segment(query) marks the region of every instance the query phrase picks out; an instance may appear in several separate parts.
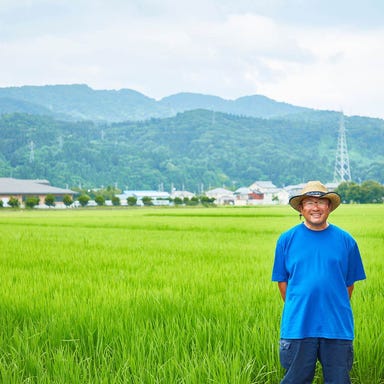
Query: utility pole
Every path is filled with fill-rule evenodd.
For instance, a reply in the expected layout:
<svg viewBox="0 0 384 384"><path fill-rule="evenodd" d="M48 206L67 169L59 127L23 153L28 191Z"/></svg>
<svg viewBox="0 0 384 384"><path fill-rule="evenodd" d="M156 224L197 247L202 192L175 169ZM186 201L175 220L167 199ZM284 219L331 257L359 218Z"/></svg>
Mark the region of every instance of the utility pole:
<svg viewBox="0 0 384 384"><path fill-rule="evenodd" d="M334 183L348 182L352 181L351 180L351 175L349 159L347 144L346 137L346 131L344 123L344 116L342 112L341 114L339 126L338 138L336 156L334 172Z"/></svg>
<svg viewBox="0 0 384 384"><path fill-rule="evenodd" d="M34 143L32 140L30 143L30 151L29 162L32 163L34 162Z"/></svg>

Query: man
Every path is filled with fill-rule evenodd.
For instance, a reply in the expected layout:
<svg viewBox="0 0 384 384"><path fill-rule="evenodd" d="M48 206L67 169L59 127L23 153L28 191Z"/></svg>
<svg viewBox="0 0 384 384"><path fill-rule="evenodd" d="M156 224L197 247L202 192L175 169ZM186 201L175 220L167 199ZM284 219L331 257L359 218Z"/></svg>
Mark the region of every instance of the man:
<svg viewBox="0 0 384 384"><path fill-rule="evenodd" d="M327 221L329 214L341 204L340 196L334 192L329 192L325 186L318 181L310 181L304 187L300 194L289 199L289 204L303 216L305 221L283 233L277 241L272 276L272 280L277 282L284 304L281 326L280 343L280 362L286 372L281 384L304 384L311 383L314 377L316 363L318 359L322 366L325 384L344 384L351 383L349 375L353 360L353 349L352 342L354 334L353 316L350 301L355 281L365 279L365 273L357 244L351 235Z"/></svg>

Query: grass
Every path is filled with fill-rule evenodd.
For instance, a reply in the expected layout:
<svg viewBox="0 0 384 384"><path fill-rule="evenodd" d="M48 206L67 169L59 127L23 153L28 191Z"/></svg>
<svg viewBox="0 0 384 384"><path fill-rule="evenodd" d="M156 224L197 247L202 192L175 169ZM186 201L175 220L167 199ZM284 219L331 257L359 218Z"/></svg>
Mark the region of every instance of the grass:
<svg viewBox="0 0 384 384"><path fill-rule="evenodd" d="M1 270L0 301L0 382L7 383L234 383L278 383L282 375L278 357L279 326L282 304L276 285L270 281L275 242L280 232L298 223L298 216L288 207L257 207L253 208L184 208L104 209L0 211ZM331 221L351 232L358 241L368 277L366 281L357 283L352 300L356 322L355 363L352 373L353 383L374 384L384 383L383 342L382 320L384 316L382 279L383 273L382 253L384 244L382 219L384 206L342 206L332 214ZM316 383L322 382L318 372Z"/></svg>

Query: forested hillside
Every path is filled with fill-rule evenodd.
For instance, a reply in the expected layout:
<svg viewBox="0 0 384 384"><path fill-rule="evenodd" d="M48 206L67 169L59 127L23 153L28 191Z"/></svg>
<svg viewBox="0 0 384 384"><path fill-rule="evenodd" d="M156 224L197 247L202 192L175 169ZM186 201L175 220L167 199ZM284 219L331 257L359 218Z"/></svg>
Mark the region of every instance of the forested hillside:
<svg viewBox="0 0 384 384"><path fill-rule="evenodd" d="M93 122L72 122L56 120L51 117L22 114L3 114L0 119L0 176L7 177L47 179L56 186L68 186L97 187L117 184L121 189L157 189L160 184L168 191L172 186L198 192L202 189L225 186L231 188L249 185L256 180L270 180L279 186L297 183L310 179L318 179L332 182L340 114L335 112L314 112L297 114L283 119L265 119L245 117L204 110L195 110L178 114L174 117L136 122L132 121L109 124L97 124ZM359 117L345 117L352 175L353 180L358 182L370 179L384 183L384 120Z"/></svg>

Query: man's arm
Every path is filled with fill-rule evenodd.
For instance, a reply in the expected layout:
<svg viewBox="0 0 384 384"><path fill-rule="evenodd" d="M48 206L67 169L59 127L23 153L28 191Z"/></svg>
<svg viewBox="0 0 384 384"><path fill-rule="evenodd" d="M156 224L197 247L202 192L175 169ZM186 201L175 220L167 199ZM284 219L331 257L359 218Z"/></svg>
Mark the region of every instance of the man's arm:
<svg viewBox="0 0 384 384"><path fill-rule="evenodd" d="M354 287L353 283L352 285L347 287L349 298L351 299L352 294Z"/></svg>
<svg viewBox="0 0 384 384"><path fill-rule="evenodd" d="M284 301L285 301L287 285L287 282L278 282L278 286L281 296L283 300Z"/></svg>

